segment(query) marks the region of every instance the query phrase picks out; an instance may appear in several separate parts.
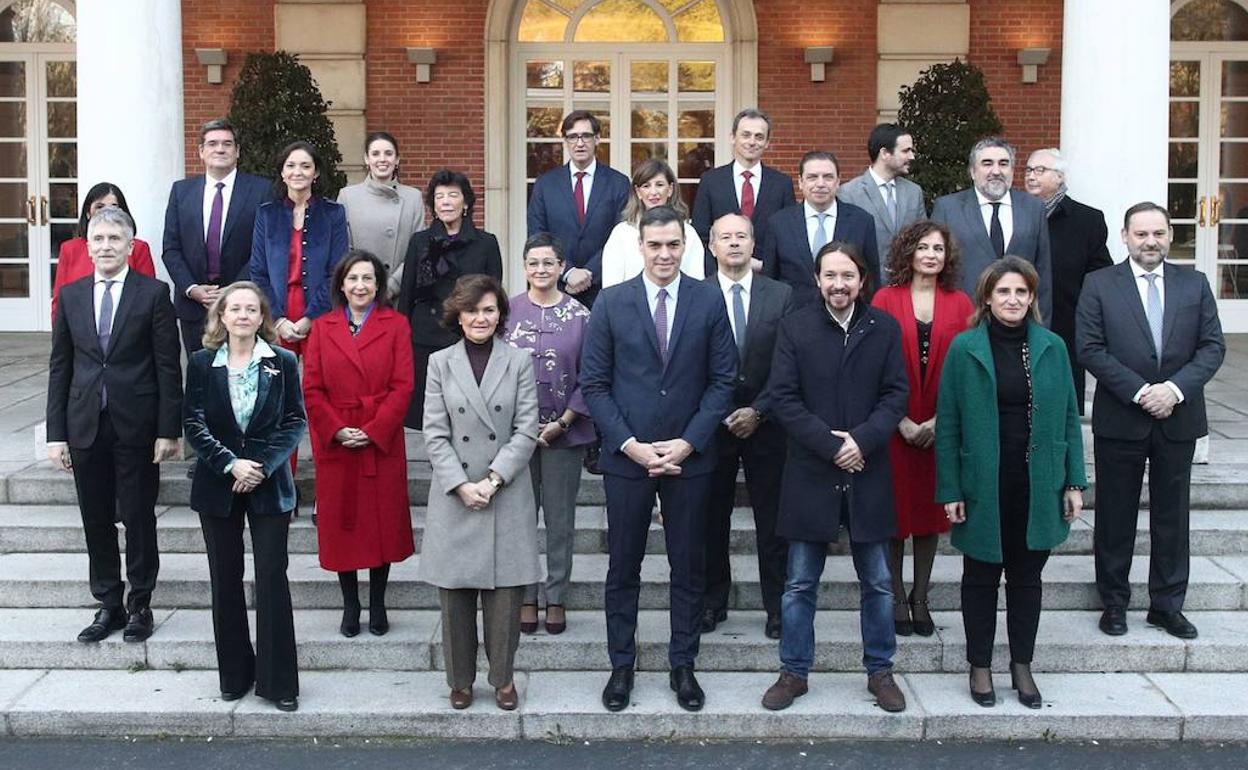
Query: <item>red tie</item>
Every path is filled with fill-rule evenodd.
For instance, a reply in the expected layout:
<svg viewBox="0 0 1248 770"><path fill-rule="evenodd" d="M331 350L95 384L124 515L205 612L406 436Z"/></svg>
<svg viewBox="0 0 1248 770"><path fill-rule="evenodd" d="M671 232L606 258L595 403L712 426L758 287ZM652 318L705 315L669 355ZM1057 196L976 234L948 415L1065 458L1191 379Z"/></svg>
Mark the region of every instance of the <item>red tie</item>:
<svg viewBox="0 0 1248 770"><path fill-rule="evenodd" d="M582 171L575 172L576 180L574 195L578 224L583 226L585 222L586 211L583 180L587 173Z"/></svg>
<svg viewBox="0 0 1248 770"><path fill-rule="evenodd" d="M753 218L755 203L755 195L754 188L750 180L754 174L747 170L742 172L743 182L742 186L740 208L741 214L749 218Z"/></svg>

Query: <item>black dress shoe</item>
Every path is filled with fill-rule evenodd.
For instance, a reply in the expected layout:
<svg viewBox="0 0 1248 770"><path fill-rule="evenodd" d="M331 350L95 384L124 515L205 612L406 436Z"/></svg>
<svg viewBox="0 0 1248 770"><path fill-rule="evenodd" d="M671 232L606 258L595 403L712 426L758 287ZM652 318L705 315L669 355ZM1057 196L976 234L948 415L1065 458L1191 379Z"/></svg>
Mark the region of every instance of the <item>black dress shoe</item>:
<svg viewBox="0 0 1248 770"><path fill-rule="evenodd" d="M123 632L124 642L135 643L144 641L152 635L154 627L153 616L149 608L142 608L130 613Z"/></svg>
<svg viewBox="0 0 1248 770"><path fill-rule="evenodd" d="M1021 664L1012 662L1010 666L1011 676L1011 685L1017 692L1019 702L1026 707L1039 710L1042 706L1042 697L1032 677L1029 664Z"/></svg>
<svg viewBox="0 0 1248 770"><path fill-rule="evenodd" d="M703 633L713 632L719 623L725 621L727 617L726 609L707 609L703 611L700 623L700 631Z"/></svg>
<svg viewBox="0 0 1248 770"><path fill-rule="evenodd" d="M619 712L629 705L634 682L634 670L630 667L618 667L613 669L611 676L602 694L603 705L608 711Z"/></svg>
<svg viewBox="0 0 1248 770"><path fill-rule="evenodd" d="M274 704L278 710L285 712L292 712L297 711L299 706L297 697L291 697L275 700Z"/></svg>
<svg viewBox="0 0 1248 770"><path fill-rule="evenodd" d="M1123 607L1111 606L1105 608L1099 621L1099 627L1102 632L1108 635L1115 636L1123 635L1127 633L1127 625L1125 609Z"/></svg>
<svg viewBox="0 0 1248 770"><path fill-rule="evenodd" d="M220 697L222 701L230 702L238 700L242 698L246 695L250 688L248 688L238 691L230 691L222 690Z"/></svg>
<svg viewBox="0 0 1248 770"><path fill-rule="evenodd" d="M1180 611L1166 611L1150 609L1146 616L1146 622L1150 625L1160 627L1173 636L1182 639L1195 639L1199 635L1196 628Z"/></svg>
<svg viewBox="0 0 1248 770"><path fill-rule="evenodd" d="M781 638L782 633L782 622L780 614L768 614L765 626L764 633L767 638L777 640Z"/></svg>
<svg viewBox="0 0 1248 770"><path fill-rule="evenodd" d="M105 607L98 610L92 622L79 633L77 637L78 642L88 643L99 642L106 638L114 631L122 629L126 624L126 613L120 608L109 608Z"/></svg>
<svg viewBox="0 0 1248 770"><path fill-rule="evenodd" d="M678 704L686 711L700 711L705 703L705 694L695 678L693 667L689 666L681 666L673 669L670 674L669 679L671 689L676 692Z"/></svg>
<svg viewBox="0 0 1248 770"><path fill-rule="evenodd" d="M340 626L340 632L344 637L351 638L357 636L360 632L360 607L344 607L342 619Z"/></svg>
<svg viewBox="0 0 1248 770"><path fill-rule="evenodd" d="M996 703L995 691L992 685L991 670L972 666L970 672L970 693L973 701L983 707L993 707ZM977 678L981 680L980 685L987 684L987 690L976 690L976 684Z"/></svg>
<svg viewBox="0 0 1248 770"><path fill-rule="evenodd" d="M386 634L390 628L388 620L387 610L383 605L376 607L370 607L369 623L368 627L371 634L377 636L381 636Z"/></svg>

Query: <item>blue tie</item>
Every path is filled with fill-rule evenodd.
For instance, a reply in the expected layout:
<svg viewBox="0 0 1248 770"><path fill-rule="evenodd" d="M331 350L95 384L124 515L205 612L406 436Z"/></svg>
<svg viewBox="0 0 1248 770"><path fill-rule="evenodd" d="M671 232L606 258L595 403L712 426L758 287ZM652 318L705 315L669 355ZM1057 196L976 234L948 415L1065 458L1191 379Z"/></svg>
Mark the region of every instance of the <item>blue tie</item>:
<svg viewBox="0 0 1248 770"><path fill-rule="evenodd" d="M1143 276L1148 280L1149 284L1147 291L1146 314L1158 359L1160 365L1162 347L1163 309L1160 293L1156 281L1159 275L1155 273L1147 273Z"/></svg>
<svg viewBox="0 0 1248 770"><path fill-rule="evenodd" d="M732 302L734 329L736 344L740 355L744 354L746 334L746 316L743 304L743 286L739 283L734 283L731 288L733 296Z"/></svg>
<svg viewBox="0 0 1248 770"><path fill-rule="evenodd" d="M825 227L826 213L816 213L817 224L812 245L812 257L817 256L820 250L827 242L827 235Z"/></svg>
<svg viewBox="0 0 1248 770"><path fill-rule="evenodd" d="M103 295L101 299L97 331L98 339L102 354L106 357L110 340L114 302L111 293L111 288L117 282L114 280L105 280ZM107 407L107 390L101 375L100 396L100 407L101 411Z"/></svg>

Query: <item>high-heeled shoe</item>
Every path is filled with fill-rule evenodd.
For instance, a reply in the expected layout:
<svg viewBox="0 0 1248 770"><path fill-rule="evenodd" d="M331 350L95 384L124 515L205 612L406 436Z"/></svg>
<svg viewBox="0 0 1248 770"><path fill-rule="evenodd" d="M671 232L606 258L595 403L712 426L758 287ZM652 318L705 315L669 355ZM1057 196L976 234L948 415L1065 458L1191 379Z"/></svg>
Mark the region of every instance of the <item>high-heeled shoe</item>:
<svg viewBox="0 0 1248 770"><path fill-rule="evenodd" d="M910 608L904 598L900 600L894 599L893 605L895 634L899 636L909 636L913 634L914 628L910 615Z"/></svg>
<svg viewBox="0 0 1248 770"><path fill-rule="evenodd" d="M926 599L919 600L914 597L913 590L907 599L914 633L921 636L928 637L934 634L935 628Z"/></svg>
<svg viewBox="0 0 1248 770"><path fill-rule="evenodd" d="M995 691L992 685L991 674L991 669L972 666L970 670L969 679L969 688L972 699L979 705L985 707L994 707L996 702ZM976 690L975 686L977 675L981 677L986 677L989 688L985 691Z"/></svg>
<svg viewBox="0 0 1248 770"><path fill-rule="evenodd" d="M535 603L524 603L521 608L522 618L520 622L520 632L527 635L536 633L538 625L537 614L539 606ZM530 608L532 609L533 617L532 621L523 620L523 613Z"/></svg>
<svg viewBox="0 0 1248 770"><path fill-rule="evenodd" d="M387 611L384 606L370 606L369 610L370 614L368 627L371 634L377 636L381 636L386 634L390 628Z"/></svg>
<svg viewBox="0 0 1248 770"><path fill-rule="evenodd" d="M546 632L551 635L558 635L564 632L567 626L566 619L566 611L563 605L548 603L546 609L546 617L544 625ZM551 621L551 608L557 608L559 614L563 617L563 621Z"/></svg>
<svg viewBox="0 0 1248 770"><path fill-rule="evenodd" d="M1033 709L1040 709L1044 703L1030 671L1030 665L1010 662L1011 678L1011 687L1017 691L1019 702L1026 707Z"/></svg>
<svg viewBox="0 0 1248 770"><path fill-rule="evenodd" d="M340 632L344 637L351 638L357 636L360 632L360 617L361 609L357 605L356 607L345 607L340 625Z"/></svg>

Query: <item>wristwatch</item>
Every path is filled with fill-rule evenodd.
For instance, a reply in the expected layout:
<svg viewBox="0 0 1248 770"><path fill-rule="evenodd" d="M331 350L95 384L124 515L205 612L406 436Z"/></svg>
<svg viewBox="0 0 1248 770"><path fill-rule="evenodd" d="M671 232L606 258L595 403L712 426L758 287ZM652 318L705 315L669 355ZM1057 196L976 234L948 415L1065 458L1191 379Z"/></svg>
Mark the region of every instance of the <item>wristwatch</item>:
<svg viewBox="0 0 1248 770"><path fill-rule="evenodd" d="M570 429L571 425L561 416L555 421L564 432L566 432Z"/></svg>
<svg viewBox="0 0 1248 770"><path fill-rule="evenodd" d="M495 475L491 475L487 477L488 483L492 486L495 491L499 490L504 484L503 480L499 477Z"/></svg>

